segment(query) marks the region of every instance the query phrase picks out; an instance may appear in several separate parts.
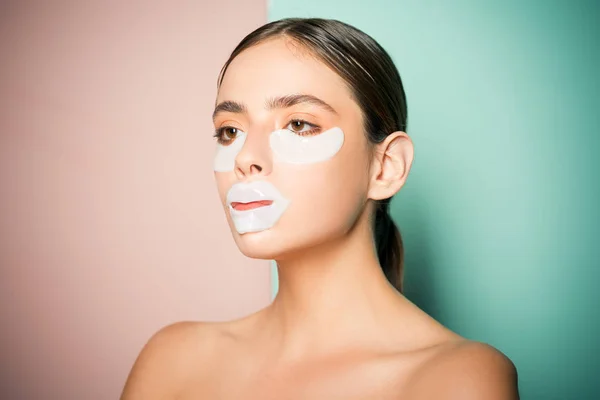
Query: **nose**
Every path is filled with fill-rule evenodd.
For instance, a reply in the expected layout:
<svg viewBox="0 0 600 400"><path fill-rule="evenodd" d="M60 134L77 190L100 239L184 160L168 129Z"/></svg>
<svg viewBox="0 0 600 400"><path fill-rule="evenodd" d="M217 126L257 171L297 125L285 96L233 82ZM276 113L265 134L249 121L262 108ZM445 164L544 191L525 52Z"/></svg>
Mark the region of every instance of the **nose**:
<svg viewBox="0 0 600 400"><path fill-rule="evenodd" d="M256 175L267 175L271 173L272 167L272 157L268 142L268 135L254 134L249 133L242 148L235 159L235 172L238 178L241 179Z"/></svg>

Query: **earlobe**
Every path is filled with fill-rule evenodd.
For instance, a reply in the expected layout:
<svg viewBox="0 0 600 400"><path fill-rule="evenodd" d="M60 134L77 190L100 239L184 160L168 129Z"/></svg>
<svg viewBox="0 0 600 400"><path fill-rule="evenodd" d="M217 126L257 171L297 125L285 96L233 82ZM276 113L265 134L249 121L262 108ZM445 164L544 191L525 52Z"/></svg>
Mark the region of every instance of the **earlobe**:
<svg viewBox="0 0 600 400"><path fill-rule="evenodd" d="M413 144L411 138L404 132L398 131L389 135L383 142L376 145L375 154L373 162L377 164L373 170L374 172L371 183L370 198L374 200L381 200L391 197L399 191L405 182L412 164L414 153Z"/></svg>

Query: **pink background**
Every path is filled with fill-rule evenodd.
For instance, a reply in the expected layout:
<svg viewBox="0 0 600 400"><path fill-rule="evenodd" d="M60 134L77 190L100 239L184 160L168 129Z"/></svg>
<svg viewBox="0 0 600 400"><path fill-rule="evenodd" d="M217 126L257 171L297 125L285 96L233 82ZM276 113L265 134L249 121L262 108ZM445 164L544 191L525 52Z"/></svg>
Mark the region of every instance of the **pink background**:
<svg viewBox="0 0 600 400"><path fill-rule="evenodd" d="M217 320L239 317L266 305L270 299L269 262L245 259L235 247L215 190L211 165L214 146L210 116L214 102L217 74L229 53L243 36L267 20L264 0L239 1L227 0L218 2L113 2L6 2L0 6L0 195L0 235L1 399L117 399L136 355L150 335L165 324L184 319Z"/></svg>

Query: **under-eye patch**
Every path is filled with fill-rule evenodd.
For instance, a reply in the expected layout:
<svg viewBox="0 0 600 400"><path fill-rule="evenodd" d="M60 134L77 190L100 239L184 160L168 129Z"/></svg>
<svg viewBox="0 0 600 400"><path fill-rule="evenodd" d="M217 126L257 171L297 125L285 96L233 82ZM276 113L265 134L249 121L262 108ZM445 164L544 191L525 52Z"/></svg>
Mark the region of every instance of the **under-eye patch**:
<svg viewBox="0 0 600 400"><path fill-rule="evenodd" d="M269 140L270 146L274 154L275 161L296 164L306 164L322 162L331 158L340 150L344 142L344 134L341 128L335 127L316 135L306 136L299 135L288 129L282 129L271 132ZM235 160L244 145L247 135L245 132L239 131L238 135L232 143L226 146L219 144L218 143L214 161L214 171L221 172L232 171L235 166Z"/></svg>
<svg viewBox="0 0 600 400"><path fill-rule="evenodd" d="M304 164L315 163L327 160L333 157L342 147L344 140L344 135L341 128L335 127L316 135L310 136L301 136L287 129L282 129L272 132L270 136L270 145L276 157L275 160L294 164Z"/></svg>

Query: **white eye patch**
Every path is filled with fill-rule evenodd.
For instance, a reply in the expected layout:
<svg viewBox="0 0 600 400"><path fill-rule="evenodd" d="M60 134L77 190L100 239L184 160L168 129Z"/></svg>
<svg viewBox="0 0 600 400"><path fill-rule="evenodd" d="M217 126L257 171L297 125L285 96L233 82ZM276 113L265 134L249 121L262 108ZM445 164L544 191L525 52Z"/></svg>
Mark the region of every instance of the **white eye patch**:
<svg viewBox="0 0 600 400"><path fill-rule="evenodd" d="M333 157L341 148L344 142L344 134L341 128L335 127L316 135L310 136L301 136L287 129L282 129L272 132L269 139L270 146L274 154L275 161L284 162L294 164L306 164L315 163L327 160ZM238 135L235 139L232 144L225 146L218 143L214 163L214 171L219 172L223 172L232 171L235 167L235 160L244 145L247 136L246 132L238 131Z"/></svg>
<svg viewBox="0 0 600 400"><path fill-rule="evenodd" d="M314 136L301 136L287 129L278 130L271 133L270 140L270 145L276 157L276 161L281 161L294 164L304 164L315 163L327 160L334 156L342 147L344 140L344 134L340 127L335 127Z"/></svg>
<svg viewBox="0 0 600 400"><path fill-rule="evenodd" d="M235 140L231 144L226 146L218 143L213 166L215 172L222 172L233 171L235 164L235 160L238 154L241 150L245 142L247 135L246 133L238 130Z"/></svg>

